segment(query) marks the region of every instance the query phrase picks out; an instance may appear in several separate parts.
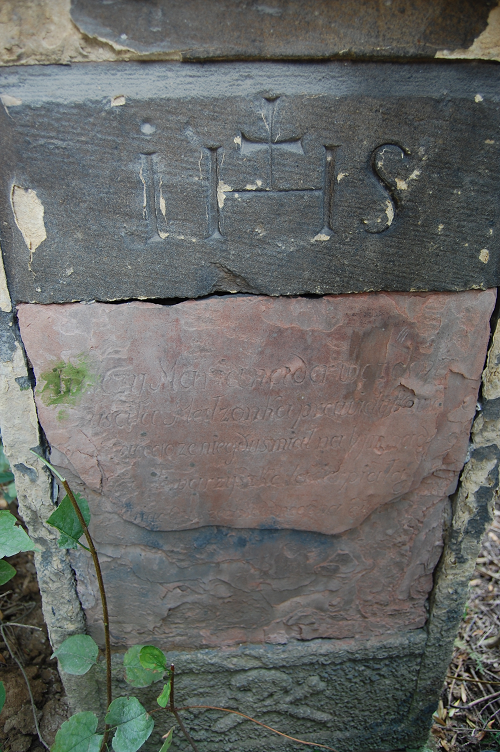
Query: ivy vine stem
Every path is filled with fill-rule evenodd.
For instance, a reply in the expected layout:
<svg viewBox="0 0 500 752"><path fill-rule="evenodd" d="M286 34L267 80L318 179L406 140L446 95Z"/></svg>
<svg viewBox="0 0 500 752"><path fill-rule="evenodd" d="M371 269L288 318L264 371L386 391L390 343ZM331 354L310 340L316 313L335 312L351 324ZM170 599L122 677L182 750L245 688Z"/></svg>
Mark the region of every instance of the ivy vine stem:
<svg viewBox="0 0 500 752"><path fill-rule="evenodd" d="M170 679L171 683L170 698L170 710L174 716L182 732L191 746L195 752L199 752L198 748L185 727L175 706L174 692L174 688L175 668L173 663L170 668Z"/></svg>
<svg viewBox="0 0 500 752"><path fill-rule="evenodd" d="M84 532L92 558L97 578L102 606L105 638L106 677L107 697L107 707L111 706L112 698L111 665L111 650L107 601L99 559L91 536L84 518L73 493L66 479L61 479L62 484L73 506Z"/></svg>
<svg viewBox="0 0 500 752"><path fill-rule="evenodd" d="M111 652L108 608L102 573L99 560L95 546L86 522L81 511L74 495L66 479L57 471L55 467L44 458L40 456L37 452L30 450L37 458L43 462L60 481L65 490L77 516L86 538L96 574L102 607L105 639L106 684L107 694L107 707L111 706L112 700ZM109 733L109 725L105 725L103 740L100 748L100 752L104 752L106 746Z"/></svg>

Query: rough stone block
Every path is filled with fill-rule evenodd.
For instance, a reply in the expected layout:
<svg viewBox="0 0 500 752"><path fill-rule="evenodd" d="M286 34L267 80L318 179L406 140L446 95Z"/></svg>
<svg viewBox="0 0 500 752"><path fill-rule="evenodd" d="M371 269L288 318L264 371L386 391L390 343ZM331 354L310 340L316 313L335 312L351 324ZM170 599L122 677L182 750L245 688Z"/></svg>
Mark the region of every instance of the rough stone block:
<svg viewBox="0 0 500 752"><path fill-rule="evenodd" d="M72 0L71 19L90 38L110 41L118 52L131 51L152 55L169 54L183 60L210 58L299 58L356 57L399 58L403 56L433 58L438 50L468 47L485 27L492 4L491 0L418 0L380 3L376 0L367 0L346 3L327 0L311 0L293 3L286 0L275 0L269 4L226 0L214 0L208 5L202 0L159 0L153 5L132 0L120 0L118 13L116 0Z"/></svg>
<svg viewBox="0 0 500 752"><path fill-rule="evenodd" d="M88 65L66 69L46 66L4 71L1 84L0 236L11 293L16 302L191 298L219 291L237 291L275 295L341 293L374 290L455 290L493 287L499 283L497 230L500 206L498 68L489 64L442 66L336 62L322 64L214 64Z"/></svg>
<svg viewBox="0 0 500 752"><path fill-rule="evenodd" d="M441 549L446 497L454 491L464 461L489 334L489 318L495 302L494 290L412 295L393 293L302 299L272 299L254 296L221 297L166 306L137 302L121 304L20 305L19 316L22 337L36 373L39 418L51 446L53 459L79 476L92 498L96 537L105 556L104 567L115 615L115 641L129 642L146 633L180 646L361 636L423 626L433 571ZM95 586L82 561L78 567L81 592L94 630L101 617L93 596ZM125 581L127 602L136 604L134 620L121 608Z"/></svg>

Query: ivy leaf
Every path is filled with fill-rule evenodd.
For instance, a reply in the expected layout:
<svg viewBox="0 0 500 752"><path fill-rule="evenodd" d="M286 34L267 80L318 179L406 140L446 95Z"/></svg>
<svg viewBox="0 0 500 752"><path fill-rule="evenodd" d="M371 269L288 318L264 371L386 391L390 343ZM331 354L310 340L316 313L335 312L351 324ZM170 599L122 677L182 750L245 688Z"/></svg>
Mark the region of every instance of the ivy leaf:
<svg viewBox="0 0 500 752"><path fill-rule="evenodd" d="M69 674L80 676L86 674L97 661L99 649L94 640L88 635L79 634L68 637L55 652L52 657L57 657L63 671Z"/></svg>
<svg viewBox="0 0 500 752"><path fill-rule="evenodd" d="M51 748L51 752L99 752L103 736L95 734L97 728L98 722L97 716L93 713L88 711L79 713L73 716L67 721L62 724L56 735L54 743Z"/></svg>
<svg viewBox="0 0 500 752"><path fill-rule="evenodd" d="M167 751L170 747L172 743L173 737L173 732L175 727L172 727L168 733L163 737L165 740L160 750L160 752L167 752Z"/></svg>
<svg viewBox="0 0 500 752"><path fill-rule="evenodd" d="M5 686L3 682L4 681L0 681L0 713L5 703L6 695Z"/></svg>
<svg viewBox="0 0 500 752"><path fill-rule="evenodd" d="M119 697L113 701L109 707L105 720L106 724L117 728L112 741L113 752L136 752L150 736L154 726L154 722L136 697Z"/></svg>
<svg viewBox="0 0 500 752"><path fill-rule="evenodd" d="M157 703L160 707L165 708L169 702L170 698L171 690L171 683L170 678L166 685L165 684L161 693L157 699Z"/></svg>
<svg viewBox="0 0 500 752"><path fill-rule="evenodd" d="M160 695L157 699L157 703L160 707L165 708L169 702L171 690L171 681L169 680L167 684L165 684L162 691Z"/></svg>
<svg viewBox="0 0 500 752"><path fill-rule="evenodd" d="M0 561L0 585L3 585L15 576L16 572L15 568L10 565L9 563L2 559Z"/></svg>
<svg viewBox="0 0 500 752"><path fill-rule="evenodd" d="M165 671L167 667L167 661L163 652L159 649L153 646L143 646L139 654L139 659L142 667L154 671Z"/></svg>
<svg viewBox="0 0 500 752"><path fill-rule="evenodd" d="M140 660L140 652L146 646L137 645L132 647L126 652L124 657L125 675L126 681L134 687L145 687L150 685L154 682L163 679L163 671L151 670L143 667Z"/></svg>
<svg viewBox="0 0 500 752"><path fill-rule="evenodd" d="M61 534L58 543L59 547L76 549L78 546L78 542L84 531L68 495L66 495L56 509L47 520L48 524L58 529ZM79 493L75 493L74 495L83 517L88 526L91 516L87 500L82 497Z"/></svg>
<svg viewBox="0 0 500 752"><path fill-rule="evenodd" d="M27 534L20 526L16 525L17 519L9 511L1 510L0 513L0 558L13 555L23 551L35 551L35 547Z"/></svg>
<svg viewBox="0 0 500 752"><path fill-rule="evenodd" d="M10 483L14 481L14 476L12 472L8 471L0 472L0 484Z"/></svg>

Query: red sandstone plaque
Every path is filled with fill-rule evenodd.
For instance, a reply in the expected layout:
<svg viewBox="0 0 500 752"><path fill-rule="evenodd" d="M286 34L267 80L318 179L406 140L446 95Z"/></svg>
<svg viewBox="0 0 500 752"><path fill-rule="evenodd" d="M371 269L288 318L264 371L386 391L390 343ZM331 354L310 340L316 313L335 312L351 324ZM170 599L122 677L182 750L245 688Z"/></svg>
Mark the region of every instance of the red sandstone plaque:
<svg viewBox="0 0 500 752"><path fill-rule="evenodd" d="M37 378L37 402L42 425L59 461L74 469L86 485L108 497L123 517L151 530L172 530L217 525L239 528L287 528L335 534L357 526L379 506L415 492L441 498L453 491L465 456L489 334L489 320L495 301L494 290L453 293L375 293L307 299L250 296L218 297L166 306L137 302L117 304L20 305L20 330Z"/></svg>

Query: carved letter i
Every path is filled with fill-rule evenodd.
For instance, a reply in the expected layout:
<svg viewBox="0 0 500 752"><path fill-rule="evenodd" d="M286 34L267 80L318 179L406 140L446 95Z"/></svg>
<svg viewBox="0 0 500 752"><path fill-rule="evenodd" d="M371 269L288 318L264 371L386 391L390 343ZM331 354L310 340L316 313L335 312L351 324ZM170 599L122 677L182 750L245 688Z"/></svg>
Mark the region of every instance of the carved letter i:
<svg viewBox="0 0 500 752"><path fill-rule="evenodd" d="M333 234L333 205L335 182L335 158L336 150L340 147L333 145L327 145L325 149L324 184L323 189L323 227L320 233L321 235L330 236Z"/></svg>
<svg viewBox="0 0 500 752"><path fill-rule="evenodd" d="M162 194L161 183L158 179L155 168L155 160L156 154L141 154L141 160L140 177L143 184L143 216L148 225L148 242L159 241L168 236L168 232L160 230L161 225L166 225L165 219L165 202ZM161 210L161 216L158 215Z"/></svg>
<svg viewBox="0 0 500 752"><path fill-rule="evenodd" d="M218 153L221 147L208 147L207 151L209 159L209 175L207 215L208 219L208 239L218 239L222 238L220 209L219 198L219 160Z"/></svg>

